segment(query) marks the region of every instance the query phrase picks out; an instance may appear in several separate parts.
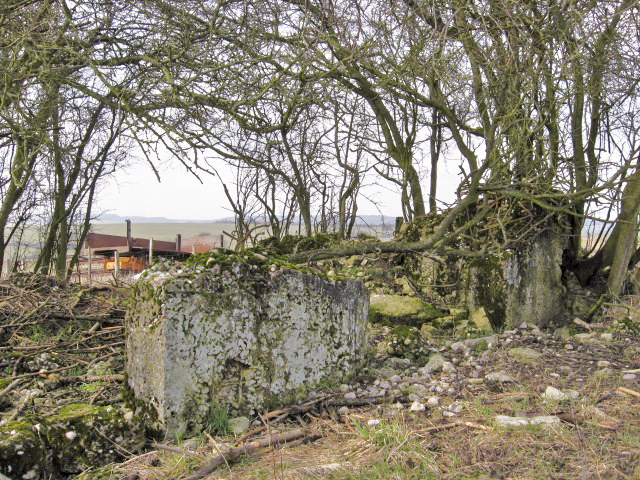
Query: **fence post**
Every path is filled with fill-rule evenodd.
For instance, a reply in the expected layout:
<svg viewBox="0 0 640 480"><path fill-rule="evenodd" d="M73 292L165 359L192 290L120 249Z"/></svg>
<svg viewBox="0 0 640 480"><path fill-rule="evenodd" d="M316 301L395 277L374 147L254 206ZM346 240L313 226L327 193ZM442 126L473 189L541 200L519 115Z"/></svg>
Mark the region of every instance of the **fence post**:
<svg viewBox="0 0 640 480"><path fill-rule="evenodd" d="M91 286L92 282L92 251L90 247L88 250L88 276L87 274L88 280L88 285Z"/></svg>
<svg viewBox="0 0 640 480"><path fill-rule="evenodd" d="M150 238L149 241L149 258L148 262L150 267L153 261L153 238Z"/></svg>
<svg viewBox="0 0 640 480"><path fill-rule="evenodd" d="M114 252L114 274L116 282L117 285L117 283L120 271L119 258L119 253L116 249Z"/></svg>

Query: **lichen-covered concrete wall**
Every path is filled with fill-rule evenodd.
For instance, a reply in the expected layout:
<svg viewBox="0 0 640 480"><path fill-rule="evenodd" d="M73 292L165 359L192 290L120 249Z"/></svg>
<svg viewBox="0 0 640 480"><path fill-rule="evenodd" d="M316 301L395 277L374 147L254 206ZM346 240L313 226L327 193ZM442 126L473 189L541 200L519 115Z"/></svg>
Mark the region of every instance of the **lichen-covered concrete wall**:
<svg viewBox="0 0 640 480"><path fill-rule="evenodd" d="M567 238L552 229L548 229L531 239L529 245L516 251L512 250L505 251L501 256L491 255L474 259L468 263L466 286L466 305L472 315L478 308L483 308L494 327L514 328L524 322L542 327L552 322L561 320L568 315L566 288L563 283L562 268L563 252Z"/></svg>
<svg viewBox="0 0 640 480"><path fill-rule="evenodd" d="M169 435L187 431L196 431L206 426L212 409L227 405L234 415L298 400L301 393L327 377L346 377L353 374L364 349L369 296L361 281L333 281L301 272L242 263L234 263L226 266L196 267L188 270L161 264L148 271L136 284L127 317L127 364L128 384L138 403L155 411L161 428Z"/></svg>

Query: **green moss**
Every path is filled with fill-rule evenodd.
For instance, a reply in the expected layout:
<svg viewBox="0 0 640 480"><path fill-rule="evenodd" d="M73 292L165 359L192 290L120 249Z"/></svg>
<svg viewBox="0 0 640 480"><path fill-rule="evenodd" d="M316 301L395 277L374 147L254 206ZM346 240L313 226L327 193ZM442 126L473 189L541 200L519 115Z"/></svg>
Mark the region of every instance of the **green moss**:
<svg viewBox="0 0 640 480"><path fill-rule="evenodd" d="M47 451L44 439L33 424L25 422L10 421L0 426L0 473L15 478L23 478L26 474L30 478L43 478L48 469L47 460ZM39 427L43 433L45 427Z"/></svg>
<svg viewBox="0 0 640 480"><path fill-rule="evenodd" d="M46 438L51 451L55 468L63 473L68 474L78 473L91 466L98 466L118 460L122 458L120 451L129 451L134 452L143 446L145 442L142 425L133 420L127 421L121 411L113 407L106 407L83 404L74 404L63 407L59 413L46 419L47 429Z"/></svg>
<svg viewBox="0 0 640 480"><path fill-rule="evenodd" d="M415 297L396 295L372 295L370 301L369 318L369 322L392 326L399 324L408 325L419 327L425 323L448 315L449 314Z"/></svg>

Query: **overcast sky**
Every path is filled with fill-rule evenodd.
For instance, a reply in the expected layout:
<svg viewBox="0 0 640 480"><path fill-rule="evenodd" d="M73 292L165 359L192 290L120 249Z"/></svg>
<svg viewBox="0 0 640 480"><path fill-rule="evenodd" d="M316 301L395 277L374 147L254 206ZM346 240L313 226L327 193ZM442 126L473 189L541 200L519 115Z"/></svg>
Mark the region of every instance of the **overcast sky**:
<svg viewBox="0 0 640 480"><path fill-rule="evenodd" d="M143 162L138 162L125 171L120 170L115 177L109 179L99 193L97 211L124 216L166 217L171 219L192 220L214 220L232 215L219 181L204 172L201 183L180 164L166 165L160 168L161 182L159 183L149 165ZM399 194L379 186L367 188L366 193L380 203L379 210L364 198L360 199L358 215L376 215L381 213L388 217L400 216ZM442 166L440 172L439 198L451 199L457 185L456 172L458 167L449 163ZM422 181L425 198L428 194L428 177Z"/></svg>

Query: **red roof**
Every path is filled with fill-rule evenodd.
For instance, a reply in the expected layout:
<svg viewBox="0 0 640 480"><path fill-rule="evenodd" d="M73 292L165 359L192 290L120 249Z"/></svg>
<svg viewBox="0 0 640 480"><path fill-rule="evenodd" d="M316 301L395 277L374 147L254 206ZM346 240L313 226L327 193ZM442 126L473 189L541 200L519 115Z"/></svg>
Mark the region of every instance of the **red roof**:
<svg viewBox="0 0 640 480"><path fill-rule="evenodd" d="M86 248L97 251L105 251L126 248L128 247L127 236L121 236L93 233L88 233L85 244ZM174 242L153 240L153 248L154 252L162 253L176 252L176 246ZM149 247L149 239L131 237L131 250L144 250L148 251Z"/></svg>

